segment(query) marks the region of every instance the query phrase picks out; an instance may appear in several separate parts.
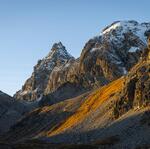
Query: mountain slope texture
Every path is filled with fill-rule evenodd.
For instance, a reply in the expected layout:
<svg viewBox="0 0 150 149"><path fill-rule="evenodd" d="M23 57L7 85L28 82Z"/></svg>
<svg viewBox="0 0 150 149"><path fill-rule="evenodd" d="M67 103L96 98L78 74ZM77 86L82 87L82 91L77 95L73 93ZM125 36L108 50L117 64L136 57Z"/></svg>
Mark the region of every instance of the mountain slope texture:
<svg viewBox="0 0 150 149"><path fill-rule="evenodd" d="M89 40L84 47L79 58L75 58L69 54L61 42L54 44L50 52L46 57L39 61L35 67L31 77L25 83L21 90L16 93L13 98L1 92L0 93L0 148L9 149L58 149L83 149L87 148L92 149L150 149L150 60L150 23L139 23L135 21L117 21L107 27L97 36ZM147 43L148 36L148 45Z"/></svg>
<svg viewBox="0 0 150 149"><path fill-rule="evenodd" d="M35 110L26 115L3 136L3 139L9 140L11 142L21 142L29 139L33 139L40 140L51 143L55 143L88 144L93 145L92 148L115 148L113 149L126 148L132 149L135 148L143 148L149 145L150 133L149 121L150 111L149 105L150 101L150 49L146 48L143 52L142 56L138 63L130 70L128 74L100 88L86 94L81 95L78 97L71 99L49 106L42 107Z"/></svg>
<svg viewBox="0 0 150 149"><path fill-rule="evenodd" d="M56 103L65 99L74 97L88 90L102 86L114 80L127 73L132 67L139 59L141 52L146 46L146 36L144 35L145 31L150 30L150 23L139 23L135 21L118 21L105 28L99 35L89 40L85 45L81 53L81 56L77 59L73 58L67 51L65 47L60 43L54 44L52 48L50 53L43 59L38 61L38 64L34 67L34 71L31 76L26 82L21 90L16 93L14 97L19 100L35 101L40 101L39 103L42 105L50 105Z"/></svg>
<svg viewBox="0 0 150 149"><path fill-rule="evenodd" d="M8 131L11 126L16 123L17 120L23 116L23 114L29 110L29 108L24 104L20 102L16 101L15 100L15 99L6 94L1 91L0 92L0 134L4 133L4 132Z"/></svg>

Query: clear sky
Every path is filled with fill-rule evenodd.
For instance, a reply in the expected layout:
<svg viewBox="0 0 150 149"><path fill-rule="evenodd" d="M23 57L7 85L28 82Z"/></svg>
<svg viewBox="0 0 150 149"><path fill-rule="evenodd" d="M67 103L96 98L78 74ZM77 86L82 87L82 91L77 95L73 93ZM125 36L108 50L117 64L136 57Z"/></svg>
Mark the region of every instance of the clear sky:
<svg viewBox="0 0 150 149"><path fill-rule="evenodd" d="M33 70L33 66L36 64L37 60L42 58L49 52L52 45L55 42L61 41L65 45L67 49L73 56L78 57L85 43L92 37L100 33L103 28L113 22L119 20L136 20L140 22L150 22L150 0L0 0L0 67L0 90L12 95L19 89L21 88L25 81L31 74Z"/></svg>

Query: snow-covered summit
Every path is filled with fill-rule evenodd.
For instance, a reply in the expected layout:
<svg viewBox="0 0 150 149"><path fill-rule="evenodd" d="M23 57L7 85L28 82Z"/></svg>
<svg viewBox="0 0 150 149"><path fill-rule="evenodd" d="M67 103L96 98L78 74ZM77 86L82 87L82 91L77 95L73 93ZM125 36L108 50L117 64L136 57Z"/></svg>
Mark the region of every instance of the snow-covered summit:
<svg viewBox="0 0 150 149"><path fill-rule="evenodd" d="M32 74L31 78L28 79L25 84L22 90L21 89L15 97L21 99L24 97L26 99L30 101L30 99L39 99L42 97L44 89L45 89L48 83L49 78L53 71L60 70L65 64L67 67L68 62L73 59L74 61L74 57L69 54L66 49L64 45L60 42L56 43L54 43L50 51L47 56L40 60L38 62L34 67L34 70ZM19 94L19 98L18 96Z"/></svg>
<svg viewBox="0 0 150 149"><path fill-rule="evenodd" d="M52 47L52 51L60 49L65 49L65 46L60 42L56 43L54 43Z"/></svg>
<svg viewBox="0 0 150 149"><path fill-rule="evenodd" d="M67 51L64 45L60 42L56 43L54 43L51 50L47 56L41 60L40 59L36 67L37 70L42 69L54 70L53 69L59 62L59 66L60 65L66 62L71 59L73 59L73 55L72 57Z"/></svg>
<svg viewBox="0 0 150 149"><path fill-rule="evenodd" d="M109 63L106 65L113 65L109 68L115 67L114 75L117 71L121 74L126 74L127 71L129 71L139 58L142 51L147 45L147 37L145 33L150 30L150 23L139 23L136 21L130 20L132 21L117 21L115 22L103 29L101 33L97 36L89 40L86 44L82 52L81 57L82 61L86 61L86 57L88 62L90 57L94 59L90 61L94 61L95 57L100 57L101 61L106 61ZM87 61L86 64L88 66Z"/></svg>
<svg viewBox="0 0 150 149"><path fill-rule="evenodd" d="M59 56L63 56L65 58L74 57L70 55L67 51L64 45L60 42L56 43L54 43L51 50L47 56L44 58L48 59L52 58L52 56L57 54Z"/></svg>
<svg viewBox="0 0 150 149"><path fill-rule="evenodd" d="M131 20L129 21L117 21L106 27L106 28L102 30L101 34L102 36L108 34L112 34L116 36L124 36L124 34L128 33L132 33L142 40L142 42L146 43L146 38L144 34L146 31L150 29L150 23L138 23L137 21Z"/></svg>
<svg viewBox="0 0 150 149"><path fill-rule="evenodd" d="M76 60L68 53L66 49L61 42L56 43L53 45L51 50L46 57L39 61L35 67L31 77L27 80L22 89L15 94L15 98L30 101L38 100L45 96L49 95L55 96L54 101L57 97L57 101L70 98L74 93L74 90L77 94L76 90L81 89L88 90L91 88L101 86L123 75L127 74L130 69L137 63L140 58L142 51L146 46L146 38L145 32L150 30L150 23L139 23L135 21L118 21L113 23L104 29L99 35L95 37L90 39L85 45L83 49L80 57ZM69 92L66 93L66 88L69 88ZM72 94L70 93L72 90Z"/></svg>

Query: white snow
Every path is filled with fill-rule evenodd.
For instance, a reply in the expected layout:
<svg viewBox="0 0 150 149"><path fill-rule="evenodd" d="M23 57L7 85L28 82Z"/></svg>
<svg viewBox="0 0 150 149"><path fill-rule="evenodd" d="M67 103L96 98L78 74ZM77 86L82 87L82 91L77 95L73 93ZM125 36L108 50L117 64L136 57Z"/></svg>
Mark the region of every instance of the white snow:
<svg viewBox="0 0 150 149"><path fill-rule="evenodd" d="M38 71L39 70L47 70L52 71L56 65L56 63L58 60L63 64L71 58L73 58L73 56L68 53L64 46L60 43L58 43L55 48L57 49L51 51L46 57L42 59L42 61L39 66L38 66L36 70ZM55 68L55 71L58 71L59 68Z"/></svg>
<svg viewBox="0 0 150 149"><path fill-rule="evenodd" d="M150 24L145 24L143 23L141 24L137 22L133 21L121 21L117 22L113 24L104 30L102 31L101 35L104 35L110 33L114 30L118 31L117 32L118 38L120 35L120 38L122 38L124 33L130 32L130 31L136 35L136 36L142 40L142 42L146 44L146 37L144 35L145 31L149 30L150 28ZM112 35L113 36L109 37L115 40L116 38Z"/></svg>
<svg viewBox="0 0 150 149"><path fill-rule="evenodd" d="M129 50L129 52L133 53L137 51L138 47L131 47Z"/></svg>
<svg viewBox="0 0 150 149"><path fill-rule="evenodd" d="M90 52L94 52L100 49L98 48L92 48L90 51Z"/></svg>
<svg viewBox="0 0 150 149"><path fill-rule="evenodd" d="M125 67L123 67L123 73L126 74L127 74L127 71Z"/></svg>
<svg viewBox="0 0 150 149"><path fill-rule="evenodd" d="M121 22L117 22L119 23L116 23L112 25L102 32L103 34L107 34L106 33L111 31L112 30L116 29L117 27L121 26Z"/></svg>

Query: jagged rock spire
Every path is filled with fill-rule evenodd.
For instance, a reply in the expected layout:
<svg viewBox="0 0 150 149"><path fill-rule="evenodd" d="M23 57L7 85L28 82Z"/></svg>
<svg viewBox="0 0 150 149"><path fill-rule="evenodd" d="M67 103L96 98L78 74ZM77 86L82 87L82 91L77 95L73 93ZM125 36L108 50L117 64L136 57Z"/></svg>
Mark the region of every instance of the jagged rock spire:
<svg viewBox="0 0 150 149"><path fill-rule="evenodd" d="M60 42L56 43L54 43L52 47L51 51L54 51L60 49L65 49L65 46Z"/></svg>
<svg viewBox="0 0 150 149"><path fill-rule="evenodd" d="M60 58L60 56L64 57L65 59L69 59L74 57L67 52L69 51L67 51L65 46L60 42L56 43L55 42L52 46L52 47L50 51L46 57L46 58L50 59L48 58L52 59L52 57L56 57Z"/></svg>

